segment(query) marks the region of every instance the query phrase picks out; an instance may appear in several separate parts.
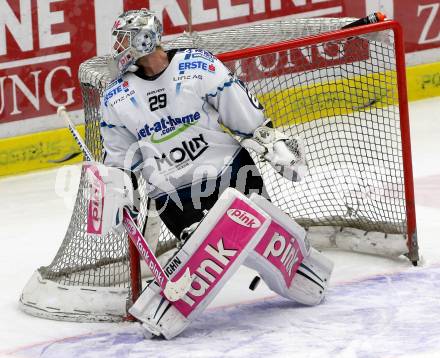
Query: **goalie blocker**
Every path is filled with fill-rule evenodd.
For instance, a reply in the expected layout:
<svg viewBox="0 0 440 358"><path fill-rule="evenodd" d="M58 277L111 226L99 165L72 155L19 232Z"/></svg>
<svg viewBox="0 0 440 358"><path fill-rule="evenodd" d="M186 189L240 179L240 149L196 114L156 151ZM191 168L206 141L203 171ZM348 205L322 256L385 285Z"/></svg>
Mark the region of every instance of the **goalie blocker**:
<svg viewBox="0 0 440 358"><path fill-rule="evenodd" d="M250 200L233 188L228 188L182 247L168 263L164 270L170 279L178 279L188 267L192 275L191 288L182 299L172 303L165 298L160 288L154 280L149 284L129 312L143 323L143 327L153 335L162 335L167 339L171 339L180 333L194 320L199 316L242 263L256 270L271 289L282 296L307 305L314 305L320 303L324 296L333 267L332 262L310 246L305 238L305 231L289 217L261 196L252 193Z"/></svg>

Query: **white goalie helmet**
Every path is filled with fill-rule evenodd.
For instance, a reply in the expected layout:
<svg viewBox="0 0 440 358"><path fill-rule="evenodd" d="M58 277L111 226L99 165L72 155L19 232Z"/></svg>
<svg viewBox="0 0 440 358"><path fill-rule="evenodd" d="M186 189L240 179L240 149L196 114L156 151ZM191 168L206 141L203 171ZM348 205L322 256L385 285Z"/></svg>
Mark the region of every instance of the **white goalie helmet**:
<svg viewBox="0 0 440 358"><path fill-rule="evenodd" d="M115 22L112 29L112 54L114 59L117 63L120 73L136 70L135 63L138 59L153 52L156 47L160 45L163 29L161 23L154 13L144 8L137 10L130 10L125 12L118 17Z"/></svg>

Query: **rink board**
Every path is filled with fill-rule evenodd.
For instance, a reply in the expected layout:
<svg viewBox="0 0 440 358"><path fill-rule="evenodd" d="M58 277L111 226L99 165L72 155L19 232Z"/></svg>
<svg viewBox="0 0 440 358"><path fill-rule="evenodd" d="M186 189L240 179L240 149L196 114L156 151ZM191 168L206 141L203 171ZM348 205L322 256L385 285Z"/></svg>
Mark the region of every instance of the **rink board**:
<svg viewBox="0 0 440 358"><path fill-rule="evenodd" d="M377 86L377 98L370 98L375 103L359 102L357 99L363 90L355 85L348 94L339 94L334 91L338 85L337 81L330 82L312 86L287 89L271 95L266 94L259 99L265 104L268 117L272 117L278 125L280 116L285 115L287 110L291 111L290 118L291 123L305 122L316 119L317 115L312 115L304 113L304 106L317 106L321 112L320 117L333 116L340 114L346 114L364 105L385 106L380 100L389 87L387 83L380 82L385 74L377 74L370 76L364 76L366 81L360 81ZM70 164L82 161L82 156L77 156L63 163L55 163L50 161L58 161L80 151L67 129L57 129L4 139L0 140L0 176L12 175L47 168L51 168L66 164ZM411 67L407 69L407 76L408 96L410 101L436 96L440 96L440 62ZM301 101L286 105L285 100L287 93L296 95ZM356 81L349 79L339 81L349 85L359 81L359 77ZM84 134L84 125L78 126L80 133ZM282 112L276 112L279 107L287 108Z"/></svg>

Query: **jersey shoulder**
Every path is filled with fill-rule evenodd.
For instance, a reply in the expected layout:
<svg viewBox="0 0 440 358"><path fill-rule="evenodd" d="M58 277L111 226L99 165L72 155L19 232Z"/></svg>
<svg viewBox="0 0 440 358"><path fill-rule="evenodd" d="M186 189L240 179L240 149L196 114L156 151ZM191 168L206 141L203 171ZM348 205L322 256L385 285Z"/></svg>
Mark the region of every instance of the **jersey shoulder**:
<svg viewBox="0 0 440 358"><path fill-rule="evenodd" d="M135 83L131 80L132 76L136 76L132 73L126 73L121 77L111 82L106 88L101 99L101 107L105 110L119 111L118 110L119 107L123 112L129 110L128 106L137 106L138 102L136 99L136 88Z"/></svg>
<svg viewBox="0 0 440 358"><path fill-rule="evenodd" d="M210 52L206 50L198 48L181 48L176 50L176 55L183 57L188 60L189 59L198 59L207 61L212 62L216 60L217 58Z"/></svg>
<svg viewBox="0 0 440 358"><path fill-rule="evenodd" d="M124 94L125 93L129 92L129 84L127 80L123 77L119 77L108 84L104 92L102 97L102 101L103 105L107 107L110 101L115 98Z"/></svg>
<svg viewBox="0 0 440 358"><path fill-rule="evenodd" d="M182 75L195 72L208 74L215 75L218 71L220 67L223 67L221 63L211 52L201 49L190 48L192 49L181 49L177 50L172 60L177 63L176 64L179 75Z"/></svg>

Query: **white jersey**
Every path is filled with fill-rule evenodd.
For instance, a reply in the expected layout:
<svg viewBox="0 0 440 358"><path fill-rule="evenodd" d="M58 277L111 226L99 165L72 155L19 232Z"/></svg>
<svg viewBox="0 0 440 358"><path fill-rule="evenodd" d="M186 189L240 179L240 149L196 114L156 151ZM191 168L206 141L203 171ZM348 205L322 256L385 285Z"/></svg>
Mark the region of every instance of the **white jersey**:
<svg viewBox="0 0 440 358"><path fill-rule="evenodd" d="M132 169L141 164L143 174L150 186L149 195L153 198L194 184L204 179L215 179L221 174L241 148L237 140L223 130L222 124L234 133L243 136L252 135L253 131L265 121L262 107L241 82L215 57L203 50L187 49L176 51L167 68L158 76L151 78L142 78L138 73L127 73L109 85L104 94L101 105L103 114L101 125L101 132L105 153L104 164L111 166Z"/></svg>

